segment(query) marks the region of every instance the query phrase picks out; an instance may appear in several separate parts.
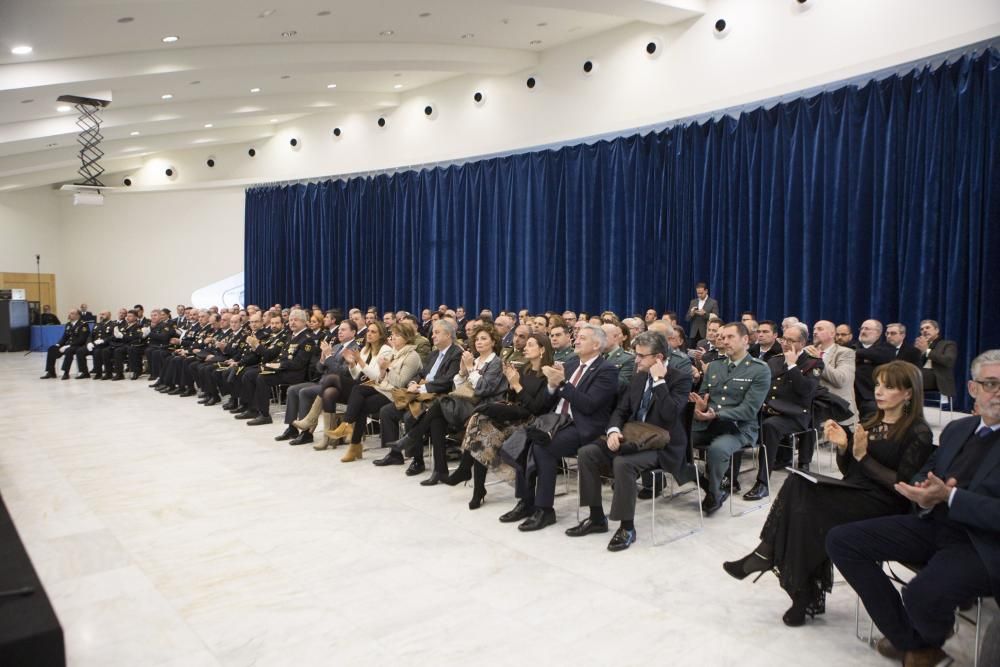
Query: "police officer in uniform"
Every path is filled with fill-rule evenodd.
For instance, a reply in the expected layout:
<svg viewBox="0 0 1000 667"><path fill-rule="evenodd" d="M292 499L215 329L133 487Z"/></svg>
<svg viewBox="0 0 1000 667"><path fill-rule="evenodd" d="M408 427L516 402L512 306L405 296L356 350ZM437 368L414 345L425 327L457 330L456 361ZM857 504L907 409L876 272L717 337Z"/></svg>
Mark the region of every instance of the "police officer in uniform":
<svg viewBox="0 0 1000 667"><path fill-rule="evenodd" d="M199 311L198 324L190 330L180 340L179 346L168 359L161 370L160 378L155 388L158 392L175 395L180 393L179 383L181 379L181 371L183 366L195 353L203 348L206 340L212 331L210 324L210 316L207 311Z"/></svg>
<svg viewBox="0 0 1000 667"><path fill-rule="evenodd" d="M63 357L62 370L62 380L69 380L69 371L74 357L79 349L86 349L86 344L90 333L87 324L81 320L79 311L74 309L69 312L69 320L64 326L64 333L58 343L49 347L47 353L45 373L40 379L50 379L56 377L55 362L59 357ZM89 377L85 360L84 365L79 368L81 377Z"/></svg>
<svg viewBox="0 0 1000 667"><path fill-rule="evenodd" d="M608 323L601 325L608 339L608 345L603 356L619 371L619 390L628 387L634 374L635 364L635 356L623 349L624 334L620 325L615 323Z"/></svg>
<svg viewBox="0 0 1000 667"><path fill-rule="evenodd" d="M169 310L154 310L151 314L151 323L146 336L146 346L144 353L149 367L150 379L154 380L158 378L163 359L163 352L168 350L172 340L177 336L176 330L170 318ZM130 359L130 364L133 370L132 380L138 379L141 368L141 362L138 358Z"/></svg>
<svg viewBox="0 0 1000 667"><path fill-rule="evenodd" d="M199 402L207 406L213 406L221 402L220 392L219 388L221 376L235 366L244 349L245 343L251 332L249 324L244 324L240 314L230 316L230 335L223 341L217 344L217 352L213 352L212 358L206 360L206 363L201 364L197 372L198 378L198 385L202 392L199 398Z"/></svg>
<svg viewBox="0 0 1000 667"><path fill-rule="evenodd" d="M289 316L289 326L291 334L277 359L265 364L263 369L257 375L251 407L258 415L247 423L251 426L273 423L269 411L271 388L282 384L291 385L303 382L306 377L307 370L317 345L307 326L308 318L304 310L292 310Z"/></svg>
<svg viewBox="0 0 1000 667"><path fill-rule="evenodd" d="M212 355L218 341L225 340L228 335L228 313L224 316L213 312L209 317L209 327L203 330L200 341L182 361L177 367L177 373L175 377L176 388L166 393L184 398L196 395L194 387L195 381L196 368Z"/></svg>
<svg viewBox="0 0 1000 667"><path fill-rule="evenodd" d="M771 387L763 406L762 437L764 447L759 450L758 476L754 486L742 497L747 501L757 501L769 495L769 473L774 471L780 444L789 434L805 431L810 427L812 401L819 384L824 361L803 352L806 342L804 333L798 326L786 330L784 337L778 341L783 351L783 356L771 357L768 362L772 378ZM791 453L787 454L789 463Z"/></svg>
<svg viewBox="0 0 1000 667"><path fill-rule="evenodd" d="M270 336L272 332L270 328L262 326L264 314L259 312L251 315L249 322L250 331L239 347L234 359L235 363L218 380L220 395L229 395L229 400L222 406L224 410L237 413L243 412L245 408L240 406L241 386L242 374L250 368L256 367L260 364L262 353L266 348Z"/></svg>
<svg viewBox="0 0 1000 667"><path fill-rule="evenodd" d="M280 315L271 314L269 335L266 341L257 340L253 350L256 354L252 357L257 362L252 365L248 364L244 371L236 376L234 391L238 398L238 406L242 406L243 410L234 416L238 420L251 420L260 415L255 408L254 397L256 389L257 379L266 364L278 360L285 348L289 335L289 330L285 329Z"/></svg>
<svg viewBox="0 0 1000 667"><path fill-rule="evenodd" d="M116 327L113 332L113 338L119 342L118 346L112 345L112 359L113 381L124 380L124 366L127 355L131 355L131 349L142 344L142 330L140 326L138 313L134 310L128 310L124 327Z"/></svg>
<svg viewBox="0 0 1000 667"><path fill-rule="evenodd" d="M102 311L99 315L99 320L90 332L86 346L77 350L77 365L81 372L80 377L87 377L87 364L86 357L89 353L93 358L94 372L91 377L96 380L103 380L104 372L104 350L110 345L109 341L113 336L113 330L116 323L112 321L110 311Z"/></svg>
<svg viewBox="0 0 1000 667"><path fill-rule="evenodd" d="M695 448L705 449L708 484L702 506L704 512L710 515L720 508L729 495L729 490L720 488L723 476L729 469L732 455L741 449L752 446L756 441L759 429L758 414L770 387L771 372L767 364L748 355L749 333L745 325L740 322L733 322L720 328L716 345L726 356L708 365L700 390L702 394L692 393L691 400L694 404L694 422L692 432L692 441Z"/></svg>

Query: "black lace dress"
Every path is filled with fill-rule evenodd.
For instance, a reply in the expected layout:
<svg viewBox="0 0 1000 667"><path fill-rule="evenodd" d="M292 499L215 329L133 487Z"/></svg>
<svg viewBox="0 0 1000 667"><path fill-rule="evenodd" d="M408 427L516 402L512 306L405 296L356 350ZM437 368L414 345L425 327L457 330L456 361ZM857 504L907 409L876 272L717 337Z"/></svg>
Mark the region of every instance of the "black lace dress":
<svg viewBox="0 0 1000 667"><path fill-rule="evenodd" d="M932 433L925 421L913 423L906 432L889 437L890 424L878 423L869 432L867 456L858 462L853 456L850 444L844 453L837 456L837 462L845 480L860 488L815 484L790 473L776 498L761 533L761 539L772 547L772 561L778 573L780 584L791 596L800 591L811 591L816 605L821 611L823 599L832 586L832 565L825 551L825 541L828 531L835 526L876 517L909 512L910 502L894 490L893 485L898 481L909 481L922 468L932 451Z"/></svg>

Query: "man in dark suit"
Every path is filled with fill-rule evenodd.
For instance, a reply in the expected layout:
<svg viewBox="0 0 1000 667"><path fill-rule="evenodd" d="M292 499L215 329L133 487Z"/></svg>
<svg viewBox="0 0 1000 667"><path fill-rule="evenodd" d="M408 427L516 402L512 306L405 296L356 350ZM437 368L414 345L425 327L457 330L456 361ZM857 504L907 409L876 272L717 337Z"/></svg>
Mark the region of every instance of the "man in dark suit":
<svg viewBox="0 0 1000 667"><path fill-rule="evenodd" d="M775 357L781 357L784 353L782 347L778 342L778 325L774 322L769 320L765 320L757 326L757 342L750 345L749 354L754 357L766 362Z"/></svg>
<svg viewBox="0 0 1000 667"><path fill-rule="evenodd" d="M886 328L886 340L888 345L893 348L894 354L894 358L911 363L919 367L921 364L921 353L911 344L906 341L906 326L900 323L890 323Z"/></svg>
<svg viewBox="0 0 1000 667"><path fill-rule="evenodd" d="M692 299L684 319L690 323L690 340L699 341L706 337L708 320L710 316L719 314L719 307L717 301L709 296L707 283L699 282L696 286L696 298Z"/></svg>
<svg viewBox="0 0 1000 667"><path fill-rule="evenodd" d="M623 551L636 541L634 518L637 493L636 480L641 474L658 469L668 471L682 484L695 479L694 467L686 461L687 443L683 414L691 388L691 373L673 372L668 367L670 349L664 337L656 332L642 332L633 341L636 363L635 373L628 387L622 394L612 415L605 439L582 447L578 453L580 506L589 508L590 516L565 533L572 537L608 532L608 520L603 509L601 475L613 472L615 482L610 519L622 522L608 545L609 551ZM634 444L623 441L622 430L627 422L642 422L658 426L670 433L670 440L665 448L637 451Z"/></svg>
<svg viewBox="0 0 1000 667"><path fill-rule="evenodd" d="M518 470L515 488L518 501L514 508L500 517L500 521L506 523L522 521L518 527L522 531L535 531L555 523L556 519L553 507L558 463L562 457L573 456L582 445L589 443L605 432L618 389L618 370L600 354L607 342L604 332L599 326L589 324L581 326L575 342L577 357L564 365L559 363L541 369L548 381L548 394L553 405L552 412L565 416L570 420L557 431L548 442L532 440L532 453L535 468L527 471Z"/></svg>
<svg viewBox="0 0 1000 667"><path fill-rule="evenodd" d="M80 314L78 310L70 310L69 319L64 328L64 333L59 342L48 348L45 369L45 373L40 379L56 378L55 365L56 359L63 356L62 371L62 380L69 380L69 370L78 350L86 347L90 331L86 323L80 319ZM86 371L86 363L80 370L81 377L89 377Z"/></svg>
<svg viewBox="0 0 1000 667"><path fill-rule="evenodd" d="M953 341L942 339L940 332L940 328L937 322L933 320L923 320L920 325L920 335L915 341L914 345L921 354L921 362L924 386L924 391L936 391L945 396L954 398L956 394L956 386L954 369L957 358L957 344Z"/></svg>
<svg viewBox="0 0 1000 667"><path fill-rule="evenodd" d="M96 317L92 312L90 312L87 303L80 304L80 319L87 323L98 321Z"/></svg>
<svg viewBox="0 0 1000 667"><path fill-rule="evenodd" d="M864 321L859 330L857 344L855 351L855 371L854 388L856 404L861 422L876 413L877 407L875 401L873 371L879 366L895 359L895 350L881 338L882 324L878 320L870 319Z"/></svg>
<svg viewBox="0 0 1000 667"><path fill-rule="evenodd" d="M461 347L455 343L456 331L454 323L446 318L434 322L431 331L431 335L434 346L418 376L408 385L407 390L415 395L422 394L446 394L454 389L454 378L459 370L463 351ZM397 408L391 401L383 406L379 413L381 429L380 433L383 446L388 446L399 441L399 424L406 419L408 424L412 424L413 417L408 412ZM373 462L375 466L402 465L406 454L401 447L391 447L389 452L382 458ZM405 472L409 477L423 473L426 468L423 456L423 441L413 453L413 460Z"/></svg>
<svg viewBox="0 0 1000 667"><path fill-rule="evenodd" d="M456 336L460 339L465 338L465 329L468 319L464 306L458 306L455 311L456 327ZM512 324L502 332L501 337L505 336L512 328ZM496 323L499 330L499 316Z"/></svg>
<svg viewBox="0 0 1000 667"><path fill-rule="evenodd" d="M1000 595L1000 350L990 350L978 356L972 363L968 389L979 415L954 421L941 432L940 445L917 477L917 484L897 483L895 489L915 504L916 513L877 518L836 527L827 535L827 551L835 565L857 592L876 625L885 635L877 647L881 654L903 660L905 665L935 665L946 656L941 648L953 628L955 608L979 597ZM923 565L900 595L881 567L883 561L899 561Z"/></svg>
<svg viewBox="0 0 1000 667"><path fill-rule="evenodd" d="M41 325L60 325L61 323L58 317L51 312L51 307L48 305L44 305L40 316L39 323Z"/></svg>
<svg viewBox="0 0 1000 667"><path fill-rule="evenodd" d="M823 361L804 352L806 342L804 333L798 326L787 329L781 345L782 356L772 357L767 361L772 377L771 386L761 410L762 418L761 430L764 447L759 449L759 462L757 480L752 488L742 497L747 501L757 501L769 495L769 475L776 467L780 445L789 434L805 431L810 426L812 401L819 384ZM786 449L787 454L782 458L785 466L791 461L791 452Z"/></svg>

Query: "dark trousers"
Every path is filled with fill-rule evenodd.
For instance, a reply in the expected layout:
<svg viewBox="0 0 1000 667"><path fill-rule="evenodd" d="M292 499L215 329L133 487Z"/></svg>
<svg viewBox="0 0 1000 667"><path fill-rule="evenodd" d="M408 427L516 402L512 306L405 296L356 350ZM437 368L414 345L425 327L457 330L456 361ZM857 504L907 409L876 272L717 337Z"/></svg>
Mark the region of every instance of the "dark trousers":
<svg viewBox="0 0 1000 667"><path fill-rule="evenodd" d="M602 475L613 474L614 490L611 508L610 519L617 521L630 521L634 519L637 491L637 478L643 473L659 468L658 453L652 450L623 455L612 453L603 442L589 444L579 449L578 455L580 507L602 507Z"/></svg>
<svg viewBox="0 0 1000 667"><path fill-rule="evenodd" d="M933 369L927 368L921 368L923 383L923 388L925 392L930 391L939 391L935 375Z"/></svg>
<svg viewBox="0 0 1000 667"><path fill-rule="evenodd" d="M122 376L124 372L124 367L130 351L129 345L122 345L113 348L112 356L113 360L112 366L114 371L115 376Z"/></svg>
<svg viewBox="0 0 1000 667"><path fill-rule="evenodd" d="M979 597L991 595L990 580L985 565L974 549L965 530L949 522L907 515L882 517L834 527L827 535L826 546L829 557L858 594L873 621L898 650L910 650L942 646L954 622L954 609ZM926 563L900 594L882 568L882 561L900 561L908 563Z"/></svg>
<svg viewBox="0 0 1000 667"><path fill-rule="evenodd" d="M788 434L799 432L805 430L800 421L786 415L772 415L766 417L762 423L761 436L764 447L759 449L758 458L759 463L757 481L767 487L769 473L774 470L775 464L778 459L779 446ZM799 463L810 460L804 458L802 454L802 448L805 442L811 442L813 436L811 432L798 438L799 450ZM792 451L790 445L781 448L788 452L781 458L785 462L791 462ZM766 468L764 464L766 460Z"/></svg>
<svg viewBox="0 0 1000 667"><path fill-rule="evenodd" d="M446 455L446 437L448 426L439 402L434 401L419 420L415 420L413 424L408 426L407 436L419 444L413 454L415 459L422 460L424 438L429 435L434 455L434 470L440 474L446 475L448 471ZM398 434L398 421L394 429ZM387 404L395 409L393 404Z"/></svg>
<svg viewBox="0 0 1000 667"><path fill-rule="evenodd" d="M264 415L269 413L271 394L271 388L281 385L289 385L298 383L305 379L305 370L299 371L284 370L271 373L258 373L255 384L253 398L250 404L259 414Z"/></svg>
<svg viewBox="0 0 1000 667"><path fill-rule="evenodd" d="M369 385L357 385L352 389L343 420L353 424L353 430L351 444L360 444L364 434L367 416L379 415L381 408L391 401Z"/></svg>
<svg viewBox="0 0 1000 667"><path fill-rule="evenodd" d="M571 423L556 433L548 445L532 445L532 454L535 465L534 471L528 474L518 471L515 482L516 497L537 509L552 509L554 504L557 468L562 458L575 455L582 444L580 435L575 424Z"/></svg>
<svg viewBox="0 0 1000 667"><path fill-rule="evenodd" d="M253 408L256 385L260 370L259 366L254 366L248 368L238 376L237 387L237 395L241 403L251 409Z"/></svg>
<svg viewBox="0 0 1000 667"><path fill-rule="evenodd" d="M145 354L149 367L150 379L154 379L159 378L165 359L170 357L171 351L163 347L151 346L146 348Z"/></svg>
<svg viewBox="0 0 1000 667"><path fill-rule="evenodd" d="M58 358L63 357L61 368L64 373L69 372L74 358L77 354L78 348L69 345L64 354L58 345L53 345L48 348L45 369L47 373L55 374L55 363ZM80 368L80 372L86 372L86 362L84 362L84 366ZM86 354L86 346L79 348Z"/></svg>
<svg viewBox="0 0 1000 667"><path fill-rule="evenodd" d="M290 425L294 420L303 419L307 415L320 391L320 385L316 382L302 382L289 387L286 394L286 408L285 412L284 423Z"/></svg>
<svg viewBox="0 0 1000 667"><path fill-rule="evenodd" d="M77 366L81 373L88 372L87 356L91 354L93 363L93 372L101 376L103 369L103 356L102 352L104 348L95 346L92 352L84 346L76 349Z"/></svg>
<svg viewBox="0 0 1000 667"><path fill-rule="evenodd" d="M129 346L128 355L129 367L132 373L135 375L141 374L143 370L143 365L142 363L145 356L146 346L144 345L134 345Z"/></svg>

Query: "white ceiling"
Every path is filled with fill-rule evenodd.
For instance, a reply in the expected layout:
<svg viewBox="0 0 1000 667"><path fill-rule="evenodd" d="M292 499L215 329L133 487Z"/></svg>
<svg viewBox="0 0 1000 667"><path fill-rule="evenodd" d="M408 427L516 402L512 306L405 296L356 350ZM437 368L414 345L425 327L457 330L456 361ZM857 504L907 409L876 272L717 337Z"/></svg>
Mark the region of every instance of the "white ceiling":
<svg viewBox="0 0 1000 667"><path fill-rule="evenodd" d="M271 135L275 123L331 110L360 111L397 106L401 94L462 74L506 75L533 67L541 51L637 21L667 25L704 14L705 0L129 0L0 0L0 190L14 182L73 180L76 165L76 112L58 112L57 97L66 94L89 96L111 90L114 102L102 113L106 170L113 171L116 161L188 145L199 138L211 143L229 143ZM12 47L30 44L30 55L13 55ZM162 43L163 36L178 36L176 43Z"/></svg>

